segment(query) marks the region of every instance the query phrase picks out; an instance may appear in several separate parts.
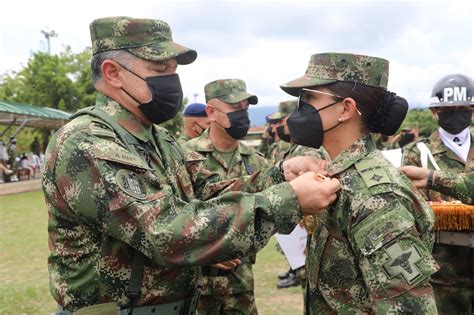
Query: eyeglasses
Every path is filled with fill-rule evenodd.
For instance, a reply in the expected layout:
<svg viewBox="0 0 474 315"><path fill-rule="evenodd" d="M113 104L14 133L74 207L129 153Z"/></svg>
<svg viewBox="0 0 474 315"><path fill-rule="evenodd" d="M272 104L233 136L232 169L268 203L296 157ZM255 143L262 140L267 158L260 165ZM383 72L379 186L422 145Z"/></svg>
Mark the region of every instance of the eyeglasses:
<svg viewBox="0 0 474 315"><path fill-rule="evenodd" d="M317 90L307 89L308 88L303 88L300 93L300 100L303 96L303 93L306 92L311 92L319 94L331 96L342 101L343 100L348 97L344 97L330 93ZM362 114L358 108L359 105L356 102L356 110L359 116L362 116ZM298 105L299 107L299 104Z"/></svg>

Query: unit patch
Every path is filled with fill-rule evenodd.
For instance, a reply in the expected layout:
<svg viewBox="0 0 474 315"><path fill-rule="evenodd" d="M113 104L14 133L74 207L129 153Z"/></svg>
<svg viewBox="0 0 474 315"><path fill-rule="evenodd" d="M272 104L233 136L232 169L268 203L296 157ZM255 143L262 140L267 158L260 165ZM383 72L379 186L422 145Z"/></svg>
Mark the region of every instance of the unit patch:
<svg viewBox="0 0 474 315"><path fill-rule="evenodd" d="M116 175L116 180L119 187L126 193L133 197L140 199L146 199L147 195L146 191L146 187L142 179L134 172L130 170L124 169L120 169Z"/></svg>
<svg viewBox="0 0 474 315"><path fill-rule="evenodd" d="M396 241L389 247L385 249L386 252L390 258L388 262L384 264L384 268L388 275L392 278L397 276L401 274L409 284L413 283L421 274L421 273L415 264L421 260L421 256L418 250L415 245L412 246L405 250L404 251Z"/></svg>

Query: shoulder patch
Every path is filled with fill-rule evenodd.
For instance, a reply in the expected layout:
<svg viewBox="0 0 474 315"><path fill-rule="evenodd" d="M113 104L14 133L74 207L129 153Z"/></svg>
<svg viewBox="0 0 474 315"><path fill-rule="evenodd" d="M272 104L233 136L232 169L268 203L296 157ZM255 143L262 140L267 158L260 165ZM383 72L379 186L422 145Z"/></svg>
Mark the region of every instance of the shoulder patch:
<svg viewBox="0 0 474 315"><path fill-rule="evenodd" d="M89 127L89 129L92 135L103 138L117 138L117 136L114 131L107 126L102 123L93 120Z"/></svg>
<svg viewBox="0 0 474 315"><path fill-rule="evenodd" d="M99 141L95 142L93 147L96 158L136 167L144 169L151 169L142 158L131 152L127 150L123 147L112 141L103 139L99 139Z"/></svg>
<svg viewBox="0 0 474 315"><path fill-rule="evenodd" d="M116 180L117 184L124 192L133 197L138 199L142 199L142 200L147 198L147 190L145 185L142 179L134 172L130 170L124 169L120 169L116 174Z"/></svg>
<svg viewBox="0 0 474 315"><path fill-rule="evenodd" d="M363 159L355 164L355 167L365 183L368 188L381 184L386 183L390 183L391 181L389 176L386 171L382 168L381 164L374 158L369 157Z"/></svg>

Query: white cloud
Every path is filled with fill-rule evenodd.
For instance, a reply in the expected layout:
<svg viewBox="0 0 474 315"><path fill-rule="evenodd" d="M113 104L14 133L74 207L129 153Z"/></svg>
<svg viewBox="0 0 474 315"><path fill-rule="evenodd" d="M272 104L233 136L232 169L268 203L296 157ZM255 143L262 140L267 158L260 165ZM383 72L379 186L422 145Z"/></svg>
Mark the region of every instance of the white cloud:
<svg viewBox="0 0 474 315"><path fill-rule="evenodd" d="M60 51L69 44L77 53L90 45L89 24L93 19L105 16L122 15L163 19L170 24L176 41L197 50L199 55L197 61L191 65L180 67L179 72L186 95L194 101L193 93L199 93L198 101L203 101L203 87L205 83L219 78L238 77L246 80L248 89L258 95L262 105L272 105L291 97L279 90L279 85L304 74L310 55L317 52L338 51L373 55L389 59L391 63L390 89L407 98L412 105L425 105L429 98L433 84L445 74L459 72L472 75L474 50L473 27L473 3L462 1L347 1L343 2L305 1L241 1L237 2L175 1L170 2L138 0L132 1L83 1L74 5L67 1L44 0L40 1L8 1L2 5L2 12L7 12L0 21L0 73L26 64L31 51L38 51L44 44L44 37L39 32L47 26L60 34L51 40L53 54Z"/></svg>

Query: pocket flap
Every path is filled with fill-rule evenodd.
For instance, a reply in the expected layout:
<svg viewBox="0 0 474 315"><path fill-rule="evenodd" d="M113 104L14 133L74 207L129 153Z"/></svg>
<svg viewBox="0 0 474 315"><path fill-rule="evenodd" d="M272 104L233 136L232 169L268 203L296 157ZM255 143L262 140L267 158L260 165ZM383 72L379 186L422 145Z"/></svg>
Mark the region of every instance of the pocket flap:
<svg viewBox="0 0 474 315"><path fill-rule="evenodd" d="M351 234L355 245L364 256L368 256L407 230L411 229L414 224L414 219L411 213L398 201L393 201L381 209L370 215L354 227Z"/></svg>

